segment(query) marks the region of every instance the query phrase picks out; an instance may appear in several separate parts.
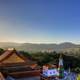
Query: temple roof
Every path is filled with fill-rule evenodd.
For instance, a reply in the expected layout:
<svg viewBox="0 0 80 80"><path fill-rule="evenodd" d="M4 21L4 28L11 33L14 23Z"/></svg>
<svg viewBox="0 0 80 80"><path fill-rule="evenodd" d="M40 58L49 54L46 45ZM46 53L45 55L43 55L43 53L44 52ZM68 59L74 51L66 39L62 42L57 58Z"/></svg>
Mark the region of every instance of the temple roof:
<svg viewBox="0 0 80 80"><path fill-rule="evenodd" d="M21 65L19 66L24 65L28 65L26 66L36 64L36 61L31 60L28 58L24 56L20 53L14 49L10 49L6 50L1 56L0 54L0 66L17 66Z"/></svg>
<svg viewBox="0 0 80 80"><path fill-rule="evenodd" d="M26 62L27 58L26 60L25 57L24 57L18 53L15 49L9 49L5 51L0 57L0 63L13 63Z"/></svg>

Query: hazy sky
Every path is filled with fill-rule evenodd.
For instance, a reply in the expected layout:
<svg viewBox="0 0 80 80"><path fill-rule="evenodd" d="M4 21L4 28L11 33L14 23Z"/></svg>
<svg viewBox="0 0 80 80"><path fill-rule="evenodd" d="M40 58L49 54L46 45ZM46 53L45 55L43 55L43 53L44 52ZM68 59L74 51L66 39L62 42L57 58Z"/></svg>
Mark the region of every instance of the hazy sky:
<svg viewBox="0 0 80 80"><path fill-rule="evenodd" d="M69 42L80 43L80 0L0 0L0 42L23 42L40 43L52 43Z"/></svg>

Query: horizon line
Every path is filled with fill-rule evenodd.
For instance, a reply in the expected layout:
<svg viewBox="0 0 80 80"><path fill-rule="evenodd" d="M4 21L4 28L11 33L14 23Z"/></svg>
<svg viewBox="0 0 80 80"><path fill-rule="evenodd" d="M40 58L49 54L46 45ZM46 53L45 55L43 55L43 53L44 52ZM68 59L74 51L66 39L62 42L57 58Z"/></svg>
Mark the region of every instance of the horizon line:
<svg viewBox="0 0 80 80"><path fill-rule="evenodd" d="M14 42L4 41L0 41L0 43L11 43L24 44L26 43L31 44L56 44L69 43L76 44L80 44L80 43L70 42L72 41L68 42L70 41L57 42L16 42L12 41Z"/></svg>

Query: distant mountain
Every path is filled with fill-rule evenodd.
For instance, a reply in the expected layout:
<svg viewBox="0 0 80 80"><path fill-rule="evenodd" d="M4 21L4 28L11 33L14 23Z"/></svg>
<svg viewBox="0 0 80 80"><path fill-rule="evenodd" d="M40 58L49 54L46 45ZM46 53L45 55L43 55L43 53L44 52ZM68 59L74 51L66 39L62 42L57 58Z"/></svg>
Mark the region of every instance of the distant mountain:
<svg viewBox="0 0 80 80"><path fill-rule="evenodd" d="M15 48L21 45L22 44L10 42L0 42L0 48L4 48L5 49L14 47Z"/></svg>
<svg viewBox="0 0 80 80"><path fill-rule="evenodd" d="M59 44L40 44L26 43L15 43L9 42L11 43L7 42L0 42L0 47L6 49L6 48L10 48L11 47L12 48L13 47L17 49L18 50L31 51L35 52L38 51L60 51L69 50L73 49L80 48L80 45L75 44L68 42L63 43Z"/></svg>

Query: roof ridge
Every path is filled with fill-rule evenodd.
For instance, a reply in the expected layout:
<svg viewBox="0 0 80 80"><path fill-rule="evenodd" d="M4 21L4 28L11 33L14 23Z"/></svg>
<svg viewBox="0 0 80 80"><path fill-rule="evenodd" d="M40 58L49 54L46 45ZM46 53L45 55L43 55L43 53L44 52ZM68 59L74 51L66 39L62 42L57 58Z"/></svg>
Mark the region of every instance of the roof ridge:
<svg viewBox="0 0 80 80"><path fill-rule="evenodd" d="M12 54L13 51L6 50L0 57L0 62L4 60L5 60L5 58L9 56L11 54Z"/></svg>

